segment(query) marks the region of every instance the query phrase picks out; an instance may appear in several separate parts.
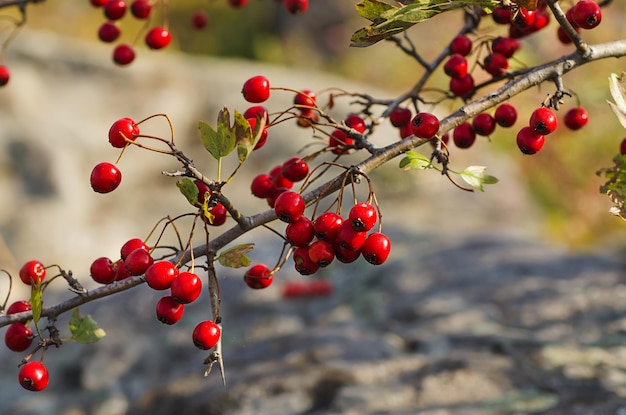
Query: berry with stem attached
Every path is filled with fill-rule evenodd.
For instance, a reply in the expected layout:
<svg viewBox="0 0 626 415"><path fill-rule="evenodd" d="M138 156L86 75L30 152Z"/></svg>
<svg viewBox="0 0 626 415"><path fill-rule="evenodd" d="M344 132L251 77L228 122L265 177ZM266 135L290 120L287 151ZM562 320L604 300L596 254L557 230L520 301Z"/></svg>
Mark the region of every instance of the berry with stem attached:
<svg viewBox="0 0 626 415"><path fill-rule="evenodd" d="M367 232L373 228L377 220L377 215L376 208L368 202L362 202L354 205L349 211L348 220L355 231L360 232Z"/></svg>
<svg viewBox="0 0 626 415"><path fill-rule="evenodd" d="M221 334L221 329L214 321L208 320L199 323L193 330L192 339L195 346L202 350L208 350L214 347L219 341Z"/></svg>
<svg viewBox="0 0 626 415"><path fill-rule="evenodd" d="M313 223L316 238L323 240L332 241L335 239L339 229L344 220L339 214L332 212L324 212L315 219Z"/></svg>
<svg viewBox="0 0 626 415"><path fill-rule="evenodd" d="M131 140L135 140L140 133L140 130L138 126L132 118L125 117L115 121L110 128L108 134L109 143L116 148L121 148L125 147L127 143L126 139Z"/></svg>
<svg viewBox="0 0 626 415"><path fill-rule="evenodd" d="M31 345L33 341L34 335L33 331L24 324L17 322L11 324L5 333L5 343L7 347L11 350L15 352L22 352L28 349Z"/></svg>
<svg viewBox="0 0 626 415"><path fill-rule="evenodd" d="M464 35L458 35L450 42L450 54L459 54L463 56L468 56L471 52L473 44L470 38Z"/></svg>
<svg viewBox="0 0 626 415"><path fill-rule="evenodd" d="M473 91L475 84L472 75L468 73L464 77L458 78L451 78L449 85L449 89L455 96L460 97L466 99Z"/></svg>
<svg viewBox="0 0 626 415"><path fill-rule="evenodd" d="M466 76L468 72L468 62L466 58L460 54L456 53L451 55L445 63L443 68L445 73L452 78L462 78Z"/></svg>
<svg viewBox="0 0 626 415"><path fill-rule="evenodd" d="M148 286L156 290L166 290L171 288L172 283L179 273L178 268L172 263L168 261L156 261L145 271L145 276Z"/></svg>
<svg viewBox="0 0 626 415"><path fill-rule="evenodd" d="M410 109L402 107L397 107L390 113L389 117L390 121L394 127L400 128L406 126L410 123L412 117L412 113Z"/></svg>
<svg viewBox="0 0 626 415"><path fill-rule="evenodd" d="M482 113L475 116L472 122L472 125L476 133L477 134L483 136L488 136L494 132L496 125L494 117L487 113Z"/></svg>
<svg viewBox="0 0 626 415"><path fill-rule="evenodd" d="M135 276L144 274L149 267L153 264L153 258L147 250L141 249L134 249L125 259L125 266L131 276Z"/></svg>
<svg viewBox="0 0 626 415"><path fill-rule="evenodd" d="M121 33L121 29L112 21L108 21L103 23L100 27L98 31L98 36L101 41L109 43L115 41L119 37Z"/></svg>
<svg viewBox="0 0 626 415"><path fill-rule="evenodd" d="M133 62L136 56L135 52L132 46L124 43L125 44L120 44L113 49L113 53L112 57L115 64L122 66L125 66Z"/></svg>
<svg viewBox="0 0 626 415"><path fill-rule="evenodd" d="M311 261L315 264L320 267L325 267L329 265L335 258L335 254L333 246L330 242L322 240L318 240L311 244L308 248L308 254Z"/></svg>
<svg viewBox="0 0 626 415"><path fill-rule="evenodd" d="M340 247L344 248L345 250L354 251L359 250L362 245L367 237L367 233L364 231L359 231L355 230L350 220L346 220L341 224L339 228L336 236L333 242Z"/></svg>
<svg viewBox="0 0 626 415"><path fill-rule="evenodd" d="M307 216L303 216L295 221L288 224L285 230L285 236L288 242L294 246L299 247L303 247L308 246L315 236L314 226L311 220Z"/></svg>
<svg viewBox="0 0 626 415"><path fill-rule="evenodd" d="M552 109L545 107L540 107L533 111L531 115L529 123L530 127L539 134L544 135L550 134L557 128L558 122L556 115Z"/></svg>
<svg viewBox="0 0 626 415"><path fill-rule="evenodd" d="M469 122L465 122L456 127L453 131L452 137L455 144L458 148L466 149L470 147L474 144L476 137L476 133L473 127Z"/></svg>
<svg viewBox="0 0 626 415"><path fill-rule="evenodd" d="M289 159L283 163L282 167L281 172L284 177L292 182L298 182L304 179L308 174L309 170L308 163L300 157L295 156Z"/></svg>
<svg viewBox="0 0 626 415"><path fill-rule="evenodd" d="M151 49L157 50L164 48L170 44L171 40L171 34L168 30L163 27L158 26L153 28L146 34L145 39L146 45Z"/></svg>
<svg viewBox="0 0 626 415"><path fill-rule="evenodd" d="M545 140L544 135L539 133L529 126L524 126L518 133L516 140L518 147L522 153L530 155L538 152L543 146Z"/></svg>
<svg viewBox="0 0 626 415"><path fill-rule="evenodd" d="M138 19L146 19L150 16L152 9L151 3L147 0L134 0L131 4L131 12L134 17Z"/></svg>
<svg viewBox="0 0 626 415"><path fill-rule="evenodd" d="M202 289L202 282L197 274L190 272L181 272L173 281L171 285L171 295L174 301L181 304L188 304L193 302L200 296Z"/></svg>
<svg viewBox="0 0 626 415"><path fill-rule="evenodd" d="M184 305L180 303L174 301L173 297L169 295L163 297L157 302L156 307L156 315L158 320L164 324L172 325L178 322L182 317L184 313Z"/></svg>
<svg viewBox="0 0 626 415"><path fill-rule="evenodd" d="M411 127L413 134L417 137L425 139L429 139L435 136L439 129L439 121L437 117L433 114L425 112L420 112L415 115L411 121Z"/></svg>
<svg viewBox="0 0 626 415"><path fill-rule="evenodd" d="M125 0L109 0L104 6L104 13L106 18L110 20L118 20L122 18L125 14L127 9L127 4Z"/></svg>
<svg viewBox="0 0 626 415"><path fill-rule="evenodd" d="M375 265L380 265L386 261L389 255L391 248L391 244L389 238L382 233L376 232L372 232L367 238L360 249L361 254L368 263Z"/></svg>
<svg viewBox="0 0 626 415"><path fill-rule="evenodd" d="M309 246L302 246L304 247L299 247L294 251L293 256L296 271L302 275L311 275L315 273L319 270L319 265L312 261L309 255Z"/></svg>
<svg viewBox="0 0 626 415"><path fill-rule="evenodd" d="M120 250L120 255L121 259L125 260L130 254L136 250L140 249L145 251L149 251L150 249L146 243L142 239L138 238L131 238L123 244Z"/></svg>
<svg viewBox="0 0 626 415"><path fill-rule="evenodd" d="M507 58L501 53L494 52L485 58L483 67L488 73L495 77L504 75L509 66Z"/></svg>
<svg viewBox="0 0 626 415"><path fill-rule="evenodd" d="M592 29L599 25L602 18L602 14L600 6L594 0L581 0L575 4L571 10L571 17L573 22L579 27L583 29Z"/></svg>
<svg viewBox="0 0 626 415"><path fill-rule="evenodd" d="M261 103L265 101L269 98L270 94L270 85L269 80L264 76L258 75L248 79L244 84L242 89L242 93L245 100L251 103Z"/></svg>
<svg viewBox="0 0 626 415"><path fill-rule="evenodd" d="M259 174L253 178L251 185L251 191L253 195L259 198L265 198L269 197L273 189L276 187L271 178L268 174Z"/></svg>
<svg viewBox="0 0 626 415"><path fill-rule="evenodd" d="M499 126L507 128L513 126L517 119L517 111L514 106L508 103L503 103L497 107L495 111L494 116L495 121Z"/></svg>
<svg viewBox="0 0 626 415"><path fill-rule="evenodd" d="M37 283L43 281L46 275L46 269L40 261L36 260L30 260L21 267L19 271L19 276L23 283L27 285L32 285L33 282Z"/></svg>
<svg viewBox="0 0 626 415"><path fill-rule="evenodd" d="M90 183L93 190L98 193L108 193L113 191L120 185L122 178L121 171L114 164L107 162L101 162L93 168L90 178Z"/></svg>
<svg viewBox="0 0 626 415"><path fill-rule="evenodd" d="M289 223L298 220L303 215L306 205L304 200L298 192L288 191L281 194L277 197L274 205L274 209L277 216L281 221Z"/></svg>
<svg viewBox="0 0 626 415"><path fill-rule="evenodd" d="M262 289L267 287L272 284L273 278L273 274L269 268L264 264L255 264L245 272L244 277L244 281L250 288L257 289Z"/></svg>
<svg viewBox="0 0 626 415"><path fill-rule="evenodd" d="M93 280L101 284L108 284L115 281L117 273L117 269L112 261L107 257L100 257L93 261L90 267L90 274Z"/></svg>
<svg viewBox="0 0 626 415"><path fill-rule="evenodd" d="M21 367L18 374L18 380L20 385L25 389L31 391L41 391L47 387L49 380L49 374L45 365L39 361L30 361Z"/></svg>

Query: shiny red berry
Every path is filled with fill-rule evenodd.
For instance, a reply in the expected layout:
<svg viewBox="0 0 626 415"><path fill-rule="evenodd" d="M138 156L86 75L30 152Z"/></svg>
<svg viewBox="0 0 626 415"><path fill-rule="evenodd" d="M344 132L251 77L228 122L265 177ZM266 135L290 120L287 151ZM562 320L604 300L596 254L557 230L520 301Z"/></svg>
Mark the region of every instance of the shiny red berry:
<svg viewBox="0 0 626 415"><path fill-rule="evenodd" d="M127 9L127 4L125 0L109 0L104 6L104 13L106 18L110 20L118 20L122 18L125 14Z"/></svg>
<svg viewBox="0 0 626 415"><path fill-rule="evenodd" d="M49 381L49 374L45 365L39 361L30 361L21 367L18 374L18 382L24 389L37 392L46 388Z"/></svg>
<svg viewBox="0 0 626 415"><path fill-rule="evenodd" d="M219 341L221 334L221 329L215 322L208 320L199 323L193 330L192 339L195 346L202 350L208 350L214 347Z"/></svg>
<svg viewBox="0 0 626 415"><path fill-rule="evenodd" d="M242 93L246 101L253 103L261 103L265 101L269 98L270 94L270 84L268 79L264 76L259 75L253 77L249 79L243 84Z"/></svg>
<svg viewBox="0 0 626 415"><path fill-rule="evenodd" d="M170 44L171 40L171 33L166 29L162 27L158 26L153 28L146 34L145 39L146 45L151 49L158 50L166 47Z"/></svg>
<svg viewBox="0 0 626 415"><path fill-rule="evenodd" d="M338 242L336 240L333 244L334 248L335 256L337 259L339 261L346 264L351 263L357 260L361 254L360 249L350 249L343 246Z"/></svg>
<svg viewBox="0 0 626 415"><path fill-rule="evenodd" d="M473 127L469 122L465 122L454 128L452 137L453 141L457 147L464 149L471 147L474 143L476 138L476 133Z"/></svg>
<svg viewBox="0 0 626 415"><path fill-rule="evenodd" d="M476 116L472 121L472 125L476 133L477 134L483 136L488 136L492 134L495 130L496 124L494 117L487 113L481 113Z"/></svg>
<svg viewBox="0 0 626 415"><path fill-rule="evenodd" d="M279 195L276 200L274 206L275 213L280 220L287 223L292 222L300 218L303 214L306 207L305 201L299 193L291 191L287 191Z"/></svg>
<svg viewBox="0 0 626 415"><path fill-rule="evenodd" d="M587 111L582 107L575 107L567 111L564 117L564 123L566 127L572 130L577 130L582 128L587 124L589 119Z"/></svg>
<svg viewBox="0 0 626 415"><path fill-rule="evenodd" d="M364 120L360 116L355 114L350 114L344 121L347 126L355 130L360 133L364 133L366 129L366 125Z"/></svg>
<svg viewBox="0 0 626 415"><path fill-rule="evenodd" d="M592 29L599 25L602 18L602 14L600 6L594 0L581 0L572 7L572 19L580 28L587 29Z"/></svg>
<svg viewBox="0 0 626 415"><path fill-rule="evenodd" d="M33 331L22 323L16 322L18 323L12 323L8 328L5 333L5 343L8 348L13 351L18 352L22 352L28 349L31 345L33 341L34 335Z"/></svg>
<svg viewBox="0 0 626 415"><path fill-rule="evenodd" d="M145 271L145 276L148 286L156 290L165 290L170 289L173 281L179 274L178 268L172 263L168 261L156 261Z"/></svg>
<svg viewBox="0 0 626 415"><path fill-rule="evenodd" d="M315 236L313 222L305 216L299 217L299 219L288 224L285 230L285 236L288 242L294 246L299 247L308 246Z"/></svg>
<svg viewBox="0 0 626 415"><path fill-rule="evenodd" d="M466 76L468 72L468 62L466 58L460 54L456 53L451 55L445 63L443 67L445 73L452 78L462 78Z"/></svg>
<svg viewBox="0 0 626 415"><path fill-rule="evenodd" d="M504 75L509 66L507 58L503 55L496 52L489 55L485 58L483 67L488 73L495 77Z"/></svg>
<svg viewBox="0 0 626 415"><path fill-rule="evenodd" d="M0 87L4 86L9 82L10 78L10 72L7 66L3 65L0 65Z"/></svg>
<svg viewBox="0 0 626 415"><path fill-rule="evenodd" d="M543 146L545 139L543 135L537 132L529 126L524 126L518 133L516 140L518 147L522 153L530 155L538 152Z"/></svg>
<svg viewBox="0 0 626 415"><path fill-rule="evenodd" d="M507 103L503 103L497 107L494 114L494 118L496 122L499 126L507 128L513 126L517 119L517 111L513 105Z"/></svg>
<svg viewBox="0 0 626 415"><path fill-rule="evenodd" d="M546 135L552 133L557 128L558 122L557 117L553 110L549 108L545 107L540 107L532 112L529 122L530 127L540 135Z"/></svg>
<svg viewBox="0 0 626 415"><path fill-rule="evenodd" d="M437 117L433 114L425 112L419 112L412 118L411 123L411 127L413 134L417 137L425 139L429 139L435 136L439 129L439 121Z"/></svg>
<svg viewBox="0 0 626 415"><path fill-rule="evenodd" d="M508 37L498 37L492 41L492 51L495 53L499 53L506 58L511 58L518 49L520 48L521 44L519 40Z"/></svg>
<svg viewBox="0 0 626 415"><path fill-rule="evenodd" d="M113 282L116 278L117 273L117 269L113 262L107 257L100 257L93 261L90 267L90 274L93 280L101 284L108 284Z"/></svg>
<svg viewBox="0 0 626 415"><path fill-rule="evenodd" d="M294 267L297 272L302 275L311 275L315 273L319 270L319 265L313 262L309 256L309 246L303 246L296 249L293 254Z"/></svg>
<svg viewBox="0 0 626 415"><path fill-rule="evenodd" d="M282 165L277 165L269 171L269 175L275 187L291 189L293 186L293 182L286 178L282 173Z"/></svg>
<svg viewBox="0 0 626 415"><path fill-rule="evenodd" d="M244 277L244 281L250 288L257 289L262 289L267 287L272 284L273 278L273 274L269 268L264 264L255 264L245 272Z"/></svg>
<svg viewBox="0 0 626 415"><path fill-rule="evenodd" d="M217 203L214 207L209 210L209 212L212 216L208 223L212 226L219 226L223 225L226 221L228 216L228 212L225 206L221 203Z"/></svg>
<svg viewBox="0 0 626 415"><path fill-rule="evenodd" d="M468 74L463 77L459 78L450 78L449 88L452 93L456 96L466 99L470 96L474 89L475 84L472 75L468 73Z"/></svg>
<svg viewBox="0 0 626 415"><path fill-rule="evenodd" d="M147 270L154 262L152 257L148 251L143 249L136 249L128 255L124 261L126 268L131 276L136 276L144 274Z"/></svg>
<svg viewBox="0 0 626 415"><path fill-rule="evenodd" d="M30 286L33 282L39 282L43 281L46 275L46 269L40 261L36 260L30 260L21 267L19 271L19 276L23 283Z"/></svg>
<svg viewBox="0 0 626 415"><path fill-rule="evenodd" d="M251 191L253 195L259 198L265 198L269 196L275 186L273 182L271 177L267 174L259 174L253 178L251 185Z"/></svg>
<svg viewBox="0 0 626 415"><path fill-rule="evenodd" d="M19 313L32 310L32 306L30 302L22 300L20 300L12 303L6 310L6 315L16 314Z"/></svg>
<svg viewBox="0 0 626 415"><path fill-rule="evenodd" d="M283 4L286 10L290 13L294 15L300 14L305 12L308 8L309 4L309 0L283 0Z"/></svg>
<svg viewBox="0 0 626 415"><path fill-rule="evenodd" d="M109 43L115 41L119 37L121 33L121 29L112 21L108 21L103 23L100 27L98 31L98 36L101 41Z"/></svg>
<svg viewBox="0 0 626 415"><path fill-rule="evenodd" d="M370 234L360 248L361 254L368 263L375 265L379 265L385 262L389 255L391 248L391 244L389 238L382 233L376 232Z"/></svg>
<svg viewBox="0 0 626 415"><path fill-rule="evenodd" d="M334 241L338 246L347 250L352 251L359 250L362 245L367 237L367 233L364 231L359 231L355 230L350 220L345 220L340 226Z"/></svg>
<svg viewBox="0 0 626 415"><path fill-rule="evenodd" d="M184 304L179 303L175 302L171 295L162 297L157 303L156 306L156 315L158 320L163 324L172 325L178 322L182 317L184 313Z"/></svg>
<svg viewBox="0 0 626 415"><path fill-rule="evenodd" d="M300 157L295 156L289 159L283 163L281 171L283 176L287 179L292 182L298 182L304 179L308 174L309 170L308 163Z"/></svg>
<svg viewBox="0 0 626 415"><path fill-rule="evenodd" d="M146 19L150 16L152 9L151 3L147 0L134 0L131 4L131 12L134 17L138 19Z"/></svg>
<svg viewBox="0 0 626 415"><path fill-rule="evenodd" d="M131 238L123 244L120 250L120 256L124 261L134 250L140 249L146 251L150 250L149 246L140 238Z"/></svg>
<svg viewBox="0 0 626 415"><path fill-rule="evenodd" d="M316 96L315 92L307 89L304 89L295 95L294 100L294 105L299 106L312 107L316 107Z"/></svg>
<svg viewBox="0 0 626 415"><path fill-rule="evenodd" d="M317 240L309 245L308 252L309 257L311 261L315 264L320 267L325 267L329 265L334 260L335 256L333 246L330 242L322 240Z"/></svg>
<svg viewBox="0 0 626 415"><path fill-rule="evenodd" d="M252 118L255 119L260 118L264 118L266 125L269 123L269 113L268 109L264 106L260 105L256 105L248 108L243 114L244 118L248 119Z"/></svg>
<svg viewBox="0 0 626 415"><path fill-rule="evenodd" d="M113 60L117 65L124 66L129 64L133 62L136 55L133 47L127 44L121 44L116 46L113 52L113 57L112 55Z"/></svg>
<svg viewBox="0 0 626 415"><path fill-rule="evenodd" d="M125 261L120 259L114 263L114 265L116 272L115 281L120 281L128 278L131 276L129 271L128 270L125 265Z"/></svg>
<svg viewBox="0 0 626 415"><path fill-rule="evenodd" d="M353 206L349 211L348 220L355 231L360 232L367 232L373 228L377 220L377 215L376 208L368 202L361 202Z"/></svg>
<svg viewBox="0 0 626 415"><path fill-rule="evenodd" d="M140 129L133 119L127 117L116 120L110 127L108 134L109 143L116 148L124 148L127 144L127 140L135 140L140 133Z"/></svg>
<svg viewBox="0 0 626 415"><path fill-rule="evenodd" d="M390 121L394 127L400 128L406 126L410 123L412 117L412 113L410 109L402 107L397 107L390 113L389 117Z"/></svg>
<svg viewBox="0 0 626 415"><path fill-rule="evenodd" d="M116 189L121 184L122 175L119 169L114 164L107 162L101 162L93 168L90 178L90 183L93 190L98 193L109 193Z"/></svg>
<svg viewBox="0 0 626 415"><path fill-rule="evenodd" d="M348 137L346 133L339 129L335 129L331 134L329 141L329 147L331 147L334 154L345 154L354 143L354 139Z"/></svg>
<svg viewBox="0 0 626 415"><path fill-rule="evenodd" d="M471 53L472 47L472 42L470 38L464 35L458 35L450 42L450 54L459 54L463 56L467 56Z"/></svg>
<svg viewBox="0 0 626 415"><path fill-rule="evenodd" d="M202 282L197 274L190 272L180 272L178 276L173 281L171 285L171 295L175 302L183 304L191 303L199 297L202 291Z"/></svg>
<svg viewBox="0 0 626 415"><path fill-rule="evenodd" d="M339 214L332 212L324 212L315 219L313 224L316 238L323 240L332 241L335 239L339 229L344 220Z"/></svg>

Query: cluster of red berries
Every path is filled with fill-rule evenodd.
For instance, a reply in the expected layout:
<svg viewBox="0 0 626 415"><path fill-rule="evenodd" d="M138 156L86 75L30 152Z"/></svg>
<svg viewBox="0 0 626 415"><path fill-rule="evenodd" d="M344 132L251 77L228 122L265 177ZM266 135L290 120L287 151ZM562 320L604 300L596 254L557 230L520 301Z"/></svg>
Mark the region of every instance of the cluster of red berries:
<svg viewBox="0 0 626 415"><path fill-rule="evenodd" d="M129 7L126 0L90 0L92 5L103 9L104 16L107 20L98 28L98 37L102 42L111 43L119 39L122 33L121 29L117 23L126 15L129 8L132 16L137 19L142 20L146 20L150 18L153 10L153 4L148 0L133 0ZM164 26L154 26L147 31L144 37L146 45L151 49L161 49L169 45L171 41L171 33ZM127 65L134 61L136 55L134 47L127 43L120 43L113 49L113 61L117 64L122 66Z"/></svg>
<svg viewBox="0 0 626 415"><path fill-rule="evenodd" d="M254 196L262 199L266 199L269 206L274 208L277 197L283 193L292 189L294 183L304 180L307 176L309 172L309 167L307 161L299 157L294 156L283 163L272 168L267 174L263 173L254 177L251 183L251 191Z"/></svg>
<svg viewBox="0 0 626 415"><path fill-rule="evenodd" d="M329 140L329 147L334 154L340 155L349 152L355 146L354 138L350 137L347 132L342 129L337 128L331 132ZM347 127L354 130L358 133L361 134L365 133L367 127L362 117L356 114L350 114L343 121Z"/></svg>
<svg viewBox="0 0 626 415"><path fill-rule="evenodd" d="M550 20L550 13L546 3L542 1L538 1L536 9L532 10L524 7L519 7L514 9L507 7L496 7L491 15L496 24L509 25L508 32L510 38L522 38L538 31L546 27Z"/></svg>
<svg viewBox="0 0 626 415"><path fill-rule="evenodd" d="M566 11L566 18L578 34L581 28L587 30L597 27L600 23L602 19L602 14L600 6L594 0L580 0L572 7ZM558 38L562 43L567 44L571 43L572 41L563 29L560 26L557 30L557 34Z"/></svg>

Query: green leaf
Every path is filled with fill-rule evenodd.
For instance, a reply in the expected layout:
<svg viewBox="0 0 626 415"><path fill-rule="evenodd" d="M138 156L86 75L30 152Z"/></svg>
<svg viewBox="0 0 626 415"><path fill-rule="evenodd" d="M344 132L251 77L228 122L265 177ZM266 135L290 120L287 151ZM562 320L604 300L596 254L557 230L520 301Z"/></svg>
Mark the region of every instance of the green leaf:
<svg viewBox="0 0 626 415"><path fill-rule="evenodd" d="M376 0L363 0L355 5L357 12L363 17L373 22L379 19L383 13L396 8L386 3L381 2Z"/></svg>
<svg viewBox="0 0 626 415"><path fill-rule="evenodd" d="M198 125L201 140L204 146L216 160L218 160L228 155L235 149L236 143L236 127L230 127L230 115L227 108L223 108L218 115L217 126L217 130L215 130L206 122L200 121Z"/></svg>
<svg viewBox="0 0 626 415"><path fill-rule="evenodd" d="M494 184L498 182L497 178L493 176L485 174L486 168L485 166L469 166L459 174L467 184L476 189L482 191L484 191L483 185L488 184Z"/></svg>
<svg viewBox="0 0 626 415"><path fill-rule="evenodd" d="M234 116L237 139L236 138L237 146L237 150L239 162L243 163L251 153L253 150L260 137L260 134L255 133L262 131L260 123L264 124L265 117L261 117L257 120L254 133L250 127L250 123L238 112L236 110Z"/></svg>
<svg viewBox="0 0 626 415"><path fill-rule="evenodd" d="M414 151L407 151L404 158L400 162L399 167L405 170L427 169L432 167L432 164L429 158L422 154Z"/></svg>
<svg viewBox="0 0 626 415"><path fill-rule="evenodd" d="M36 282L31 285L31 294L30 301L32 309L33 320L36 326L41 317L42 310L43 306L43 302L42 298L43 292L41 285L41 280L37 280Z"/></svg>
<svg viewBox="0 0 626 415"><path fill-rule="evenodd" d="M254 244L252 243L243 244L237 245L221 252L217 259L219 263L223 266L234 268L246 267L250 265L251 261L245 254L253 250Z"/></svg>
<svg viewBox="0 0 626 415"><path fill-rule="evenodd" d="M96 342L106 335L105 331L98 327L97 323L90 316L82 317L78 308L74 308L72 312L69 325L70 331L74 340L82 344L87 344Z"/></svg>
<svg viewBox="0 0 626 415"><path fill-rule="evenodd" d="M198 188L192 180L188 178L184 178L179 181L176 184L180 191L187 199L189 203L193 206L198 206Z"/></svg>

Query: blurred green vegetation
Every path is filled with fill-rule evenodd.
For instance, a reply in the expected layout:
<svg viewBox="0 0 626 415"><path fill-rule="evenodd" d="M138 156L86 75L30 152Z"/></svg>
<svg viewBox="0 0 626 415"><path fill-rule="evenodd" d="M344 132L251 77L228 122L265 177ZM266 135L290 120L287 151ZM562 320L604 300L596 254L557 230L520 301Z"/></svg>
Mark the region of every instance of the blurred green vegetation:
<svg viewBox="0 0 626 415"><path fill-rule="evenodd" d="M226 0L178 0L169 2L167 19L175 39L173 47L159 53L167 53L175 49L188 53L266 61L298 68L315 69L334 73L389 91L390 95L408 89L424 71L414 60L400 52L396 46L385 42L366 49L348 48L350 35L366 22L353 11L356 1L312 0L308 12L299 16L289 16L276 0L251 0L246 7L236 10L229 7ZM597 191L602 180L594 174L598 169L609 165L625 133L605 103L610 97L607 80L610 73L626 70L625 60L606 60L588 65L564 77L564 86L577 95L565 101L559 115L561 119L566 110L580 102L590 113L590 123L583 129L574 133L562 127L548 138L543 150L535 156L523 156L516 148L515 135L533 111L554 88L553 84L547 84L511 99L519 110L519 119L514 129L498 129L491 139L495 153L518 163L528 189L543 209L547 237L578 247L609 243L615 239L626 241L624 224L608 214L609 200ZM29 26L72 36L95 40L97 28L104 21L101 11L92 7L87 0L49 0L30 9ZM453 36L461 24L461 14L453 12L420 24L410 30L409 34L419 52L428 59L437 55ZM573 47L561 45L556 39L556 22L552 21L547 28L524 39L522 48L511 63L511 69L535 65L573 51ZM626 38L626 4L615 0L605 11L602 24L596 30L583 32L585 39L591 43ZM121 24L124 32L123 41L141 43L142 24L127 17ZM189 23L191 15L195 10L205 10L210 16L209 26L201 32L193 29ZM478 42L488 40L494 33L495 24L488 22L473 36ZM429 87L447 88L447 79L439 73ZM439 107L441 111L459 107L461 101ZM165 16L158 12L153 19L154 24L163 23ZM496 27L498 35L506 35L506 27ZM575 1L562 1L561 6L566 9Z"/></svg>

